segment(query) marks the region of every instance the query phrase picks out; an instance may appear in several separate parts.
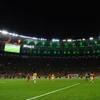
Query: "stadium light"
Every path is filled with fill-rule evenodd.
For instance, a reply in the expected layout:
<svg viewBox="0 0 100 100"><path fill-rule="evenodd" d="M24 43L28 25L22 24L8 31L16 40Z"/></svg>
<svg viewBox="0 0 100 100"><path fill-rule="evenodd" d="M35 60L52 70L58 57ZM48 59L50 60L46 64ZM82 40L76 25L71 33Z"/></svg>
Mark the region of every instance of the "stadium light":
<svg viewBox="0 0 100 100"><path fill-rule="evenodd" d="M71 39L67 39L68 42L71 42L73 40Z"/></svg>
<svg viewBox="0 0 100 100"><path fill-rule="evenodd" d="M12 35L12 33L9 33L9 35Z"/></svg>
<svg viewBox="0 0 100 100"><path fill-rule="evenodd" d="M81 39L78 39L78 41L81 41Z"/></svg>
<svg viewBox="0 0 100 100"><path fill-rule="evenodd" d="M31 38L37 40L39 38L33 37Z"/></svg>
<svg viewBox="0 0 100 100"><path fill-rule="evenodd" d="M8 34L8 32L4 30L0 32L3 34Z"/></svg>
<svg viewBox="0 0 100 100"><path fill-rule="evenodd" d="M71 41L75 41L77 40L73 40Z"/></svg>
<svg viewBox="0 0 100 100"><path fill-rule="evenodd" d="M26 38L26 36L20 35L19 34L20 37L25 38Z"/></svg>
<svg viewBox="0 0 100 100"><path fill-rule="evenodd" d="M93 40L93 37L88 38L91 40Z"/></svg>
<svg viewBox="0 0 100 100"><path fill-rule="evenodd" d="M19 36L20 35L14 33L11 35L15 36Z"/></svg>
<svg viewBox="0 0 100 100"><path fill-rule="evenodd" d="M63 42L67 40L65 39L62 40Z"/></svg>
<svg viewBox="0 0 100 100"><path fill-rule="evenodd" d="M53 42L59 42L59 39L52 39Z"/></svg>
<svg viewBox="0 0 100 100"><path fill-rule="evenodd" d="M87 40L83 38L82 40L84 41Z"/></svg>
<svg viewBox="0 0 100 100"><path fill-rule="evenodd" d="M43 38L39 38L39 40L45 40L45 41L47 40Z"/></svg>
<svg viewBox="0 0 100 100"><path fill-rule="evenodd" d="M28 36L20 35L14 33L10 33L5 30L0 30L0 33L5 34L6 36L6 34L14 36L18 36L22 38L23 38L27 39L26 38L30 39L41 40L45 40L46 41L48 39L40 38L32 37Z"/></svg>
<svg viewBox="0 0 100 100"><path fill-rule="evenodd" d="M25 36L27 38L31 39L33 37Z"/></svg>
<svg viewBox="0 0 100 100"><path fill-rule="evenodd" d="M34 46L27 45L23 45L23 47L30 48L34 48Z"/></svg>

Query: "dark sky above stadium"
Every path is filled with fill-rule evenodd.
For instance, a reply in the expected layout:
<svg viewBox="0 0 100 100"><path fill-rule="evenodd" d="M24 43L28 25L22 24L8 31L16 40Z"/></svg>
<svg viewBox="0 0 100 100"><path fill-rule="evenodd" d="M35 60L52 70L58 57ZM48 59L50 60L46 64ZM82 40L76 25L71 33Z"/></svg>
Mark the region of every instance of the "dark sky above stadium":
<svg viewBox="0 0 100 100"><path fill-rule="evenodd" d="M70 9L60 7L56 7L52 8L52 6L50 7L39 6L35 7L35 3L30 5L26 3L10 3L9 4L6 2L0 6L0 29L5 29L11 32L16 32L14 33L30 36L37 37L41 37L49 39L56 38L62 39L65 38L81 38L85 37L96 36L96 37L100 35L100 20L99 16L96 15L91 12L93 14L90 14L90 11L86 13L84 13L84 9L82 10L78 9L79 10L77 13L77 9Z"/></svg>

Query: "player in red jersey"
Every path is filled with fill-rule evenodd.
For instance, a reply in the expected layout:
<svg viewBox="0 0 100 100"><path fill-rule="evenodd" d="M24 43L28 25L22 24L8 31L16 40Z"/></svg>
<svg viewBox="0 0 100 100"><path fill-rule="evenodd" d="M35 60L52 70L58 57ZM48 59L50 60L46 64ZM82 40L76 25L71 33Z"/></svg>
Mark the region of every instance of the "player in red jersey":
<svg viewBox="0 0 100 100"><path fill-rule="evenodd" d="M28 73L27 78L27 83L30 79L30 73Z"/></svg>
<svg viewBox="0 0 100 100"><path fill-rule="evenodd" d="M49 74L48 78L50 79L51 78L51 74Z"/></svg>

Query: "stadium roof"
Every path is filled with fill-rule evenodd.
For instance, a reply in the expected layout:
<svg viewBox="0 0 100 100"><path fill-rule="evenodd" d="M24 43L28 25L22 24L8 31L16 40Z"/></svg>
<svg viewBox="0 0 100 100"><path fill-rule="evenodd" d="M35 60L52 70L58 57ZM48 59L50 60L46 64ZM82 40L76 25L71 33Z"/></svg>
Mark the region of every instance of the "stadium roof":
<svg viewBox="0 0 100 100"><path fill-rule="evenodd" d="M4 35L9 35L15 37L20 37L26 39L38 40L42 40L41 41L43 40L46 41L48 40L44 38L40 38L28 36L23 35L14 33L11 33L5 30L0 30L0 33ZM83 38L81 39L61 39L63 40L57 39L52 39L53 42L57 42L61 41L65 42L65 41L69 42L76 41L85 41L87 39ZM89 40L93 40L95 38L93 37L89 37ZM100 36L98 37L99 39L100 37Z"/></svg>

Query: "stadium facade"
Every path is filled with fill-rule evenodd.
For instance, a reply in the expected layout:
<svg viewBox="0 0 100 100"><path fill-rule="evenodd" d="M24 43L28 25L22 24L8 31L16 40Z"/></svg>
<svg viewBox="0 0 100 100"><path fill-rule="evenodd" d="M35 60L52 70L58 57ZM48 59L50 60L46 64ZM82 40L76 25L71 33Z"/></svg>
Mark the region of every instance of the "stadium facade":
<svg viewBox="0 0 100 100"><path fill-rule="evenodd" d="M21 73L25 75L30 72L31 74L36 71L38 72L38 76L48 76L48 74L53 73L57 76L65 76L69 74L69 73L78 74L84 76L84 73L89 72L95 72L96 75L99 76L100 70L100 39L99 37L95 38L91 37L88 39L65 39L61 40L57 39L48 40L43 38L29 37L30 36L19 35L14 33L10 33L6 31L0 31L0 72L1 76L6 75L6 73L8 78L9 74L11 76L16 76L20 77L21 76L17 73Z"/></svg>
<svg viewBox="0 0 100 100"><path fill-rule="evenodd" d="M85 57L83 56L92 57L99 57L100 53L100 37L96 37L96 38L91 37L87 39L65 39L61 40L57 39L48 40L43 38L29 37L30 36L19 35L14 33L10 33L6 31L2 30L0 30L0 51L3 52L8 53L6 52L11 53L24 54L32 56L58 56L65 57L63 56L71 57L78 56Z"/></svg>

